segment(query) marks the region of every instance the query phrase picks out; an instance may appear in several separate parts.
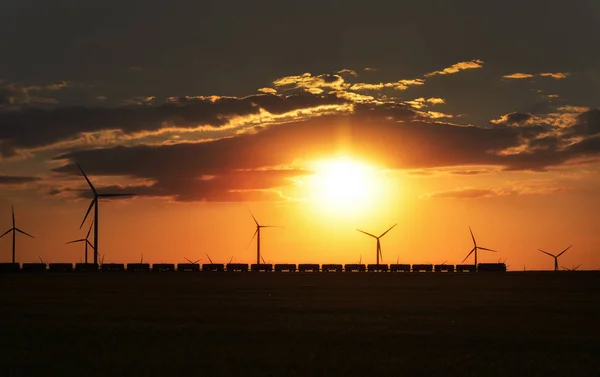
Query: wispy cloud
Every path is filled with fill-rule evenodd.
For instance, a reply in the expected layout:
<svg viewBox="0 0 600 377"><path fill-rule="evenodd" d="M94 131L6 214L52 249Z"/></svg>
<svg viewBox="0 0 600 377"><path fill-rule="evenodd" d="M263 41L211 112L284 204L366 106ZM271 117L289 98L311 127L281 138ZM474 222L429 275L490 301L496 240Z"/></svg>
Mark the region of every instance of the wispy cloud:
<svg viewBox="0 0 600 377"><path fill-rule="evenodd" d="M542 77L547 77L557 79L563 79L567 78L570 74L568 72L560 73L562 72L552 73L543 73L535 74L525 73L521 73L517 72L519 73L514 73L502 76L504 77L502 78L509 79L524 79L533 78L537 76Z"/></svg>
<svg viewBox="0 0 600 377"><path fill-rule="evenodd" d="M429 77L437 75L444 75L453 74L463 70L482 68L484 61L477 59L474 60L461 62L455 64L440 71L436 71L429 73L425 74L426 77Z"/></svg>

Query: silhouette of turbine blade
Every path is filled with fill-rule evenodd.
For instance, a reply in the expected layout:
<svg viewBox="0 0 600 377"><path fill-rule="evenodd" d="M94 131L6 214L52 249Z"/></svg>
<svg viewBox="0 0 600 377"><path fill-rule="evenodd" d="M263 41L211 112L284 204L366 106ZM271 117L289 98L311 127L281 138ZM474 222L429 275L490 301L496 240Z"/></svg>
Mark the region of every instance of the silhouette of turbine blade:
<svg viewBox="0 0 600 377"><path fill-rule="evenodd" d="M94 250L95 250L94 246L90 241L86 239L85 241L88 245L89 246Z"/></svg>
<svg viewBox="0 0 600 377"><path fill-rule="evenodd" d="M463 260L461 263L464 263L475 250L476 249L475 246Z"/></svg>
<svg viewBox="0 0 600 377"><path fill-rule="evenodd" d="M15 226L15 221L14 206L11 206L12 216L12 223L14 229L16 225Z"/></svg>
<svg viewBox="0 0 600 377"><path fill-rule="evenodd" d="M488 251L495 252L499 252L496 250L490 249L482 247L478 247L478 249Z"/></svg>
<svg viewBox="0 0 600 377"><path fill-rule="evenodd" d="M570 246L565 249L560 253L556 256L558 257L560 256L572 247L572 245Z"/></svg>
<svg viewBox="0 0 600 377"><path fill-rule="evenodd" d="M262 255L261 254L261 259L263 263L263 264L267 264L264 259Z"/></svg>
<svg viewBox="0 0 600 377"><path fill-rule="evenodd" d="M205 254L209 260L212 265L213 263L213 262L209 255L206 253Z"/></svg>
<svg viewBox="0 0 600 377"><path fill-rule="evenodd" d="M472 231L471 227L469 226L470 233L475 247L476 245L477 247L476 242L476 241Z"/></svg>
<svg viewBox="0 0 600 377"><path fill-rule="evenodd" d="M75 243L80 242L84 242L88 240L84 239L78 239L76 240L71 241L64 243L67 244Z"/></svg>
<svg viewBox="0 0 600 377"><path fill-rule="evenodd" d="M362 233L377 239L378 237L374 235L361 230L359 229L355 229L358 231Z"/></svg>
<svg viewBox="0 0 600 377"><path fill-rule="evenodd" d="M539 251L553 257L557 257L556 256L550 253L540 249L538 249Z"/></svg>
<svg viewBox="0 0 600 377"><path fill-rule="evenodd" d="M193 262L189 259L184 257L185 260L191 264L193 264Z"/></svg>
<svg viewBox="0 0 600 377"><path fill-rule="evenodd" d="M251 244L255 238L258 232L258 230L257 228L253 236L249 242L245 249L249 249L248 248Z"/></svg>
<svg viewBox="0 0 600 377"><path fill-rule="evenodd" d="M82 222L80 225L80 229L81 229L87 218L87 217L95 204L96 204L97 197L96 197L91 201L85 216L84 217Z"/></svg>
<svg viewBox="0 0 600 377"><path fill-rule="evenodd" d="M580 263L579 265L575 266L572 270L574 271L578 269L581 265Z"/></svg>
<svg viewBox="0 0 600 377"><path fill-rule="evenodd" d="M94 222L95 221L92 221L89 228L85 238L86 240L88 239L92 229Z"/></svg>
<svg viewBox="0 0 600 377"><path fill-rule="evenodd" d="M17 228L15 228L15 230L23 234L32 238L36 238L35 237L31 235L24 231Z"/></svg>
<svg viewBox="0 0 600 377"><path fill-rule="evenodd" d="M380 238L382 237L386 234L398 224L395 224L392 226L382 234L378 237Z"/></svg>
<svg viewBox="0 0 600 377"><path fill-rule="evenodd" d="M285 226L273 226L271 225L263 226L262 225L258 227L263 228L282 228Z"/></svg>
<svg viewBox="0 0 600 377"><path fill-rule="evenodd" d="M249 207L247 205L247 208L257 227L261 227L260 226L258 222L251 211Z"/></svg>
<svg viewBox="0 0 600 377"><path fill-rule="evenodd" d="M12 228L8 230L0 236L0 238L4 237L4 236L12 231L13 231L14 228Z"/></svg>
<svg viewBox="0 0 600 377"><path fill-rule="evenodd" d="M102 198L119 197L131 196L135 196L137 194L129 193L119 193L117 194L99 194L98 197Z"/></svg>
<svg viewBox="0 0 600 377"><path fill-rule="evenodd" d="M86 180L88 184L92 191L93 191L94 195L97 195L96 189L95 188L85 173L81 167L77 162L76 164L84 177Z"/></svg>

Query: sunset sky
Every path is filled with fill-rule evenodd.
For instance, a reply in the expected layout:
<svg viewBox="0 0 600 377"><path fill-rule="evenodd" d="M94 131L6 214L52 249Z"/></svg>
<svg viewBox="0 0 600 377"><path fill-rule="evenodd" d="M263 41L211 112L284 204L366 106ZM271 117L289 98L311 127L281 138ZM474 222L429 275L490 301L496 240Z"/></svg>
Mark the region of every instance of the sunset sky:
<svg viewBox="0 0 600 377"><path fill-rule="evenodd" d="M11 227L11 205L15 206L17 227L37 237L17 236L17 261L80 262L84 245L65 245L66 241L84 237L89 223L78 229L89 204L89 188L74 163L78 162L101 193L137 193L133 198L100 201L100 252L107 262L159 262L184 263L184 258L234 262L254 263L255 243L249 244L255 229L249 207L261 224L284 226L262 231L263 257L270 263L344 263L375 263L375 240L355 230L378 234L398 223L382 240L383 263L460 263L472 248L470 225L480 245L500 252L479 252L479 262L505 261L511 270L553 268L553 259L537 251L538 247L554 254L574 245L559 261L560 266L600 269L600 32L600 3L596 1L420 1L416 2L278 1L169 1L141 1L3 0L0 11L0 234ZM0 238L0 262L11 261L11 236Z"/></svg>

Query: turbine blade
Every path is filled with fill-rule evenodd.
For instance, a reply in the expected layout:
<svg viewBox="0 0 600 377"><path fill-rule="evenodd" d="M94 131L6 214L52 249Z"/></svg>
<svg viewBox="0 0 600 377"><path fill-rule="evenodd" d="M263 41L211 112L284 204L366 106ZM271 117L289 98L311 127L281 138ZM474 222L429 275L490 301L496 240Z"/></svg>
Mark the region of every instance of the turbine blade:
<svg viewBox="0 0 600 377"><path fill-rule="evenodd" d="M499 252L496 250L490 249L482 247L479 247L478 245L478 249L483 250L494 252Z"/></svg>
<svg viewBox="0 0 600 377"><path fill-rule="evenodd" d="M267 264L264 259L262 255L261 254L261 259L263 263L263 264Z"/></svg>
<svg viewBox="0 0 600 377"><path fill-rule="evenodd" d="M232 264L231 263L233 259L233 256L232 255L228 263L228 264Z"/></svg>
<svg viewBox="0 0 600 377"><path fill-rule="evenodd" d="M70 241L65 243L65 244L69 244L74 243L87 241L84 239L78 239L76 240Z"/></svg>
<svg viewBox="0 0 600 377"><path fill-rule="evenodd" d="M85 239L87 240L88 239L92 229L94 222L95 221L92 221L89 228Z"/></svg>
<svg viewBox="0 0 600 377"><path fill-rule="evenodd" d="M477 247L476 242L476 241L472 231L471 227L469 226L470 233L475 247L476 245Z"/></svg>
<svg viewBox="0 0 600 377"><path fill-rule="evenodd" d="M378 237L372 234L366 232L359 229L355 229L358 231L372 237L377 239Z"/></svg>
<svg viewBox="0 0 600 377"><path fill-rule="evenodd" d="M193 262L189 259L184 257L185 260L191 264L193 264Z"/></svg>
<svg viewBox="0 0 600 377"><path fill-rule="evenodd" d="M245 250L248 249L251 244L256 236L258 232L258 230L257 228L253 236L246 247Z"/></svg>
<svg viewBox="0 0 600 377"><path fill-rule="evenodd" d="M23 234L32 238L36 238L35 237L31 235L24 231L17 228L15 228L15 230Z"/></svg>
<svg viewBox="0 0 600 377"><path fill-rule="evenodd" d="M257 227L261 227L260 226L258 222L251 211L247 205L248 210L251 215L251 216L253 219Z"/></svg>
<svg viewBox="0 0 600 377"><path fill-rule="evenodd" d="M93 244L88 240L85 240L88 245L94 250L95 250L95 248Z"/></svg>
<svg viewBox="0 0 600 377"><path fill-rule="evenodd" d="M539 251L553 257L557 257L556 256L550 253L540 249L538 249Z"/></svg>
<svg viewBox="0 0 600 377"><path fill-rule="evenodd" d="M200 259L195 261L194 260L193 264L196 264L200 262L202 260Z"/></svg>
<svg viewBox="0 0 600 377"><path fill-rule="evenodd" d="M382 234L378 237L380 238L382 237L386 234L393 228L398 224L395 224L392 226Z"/></svg>
<svg viewBox="0 0 600 377"><path fill-rule="evenodd" d="M4 237L5 235L12 231L13 231L14 228L12 228L8 230L0 236L0 238Z"/></svg>
<svg viewBox="0 0 600 377"><path fill-rule="evenodd" d="M92 208L96 202L97 198L95 197L91 202L86 213L82 222L80 225L80 229L81 229L90 212Z"/></svg>
<svg viewBox="0 0 600 377"><path fill-rule="evenodd" d="M580 263L578 266L577 264L577 266L573 268L573 271L577 270L581 265Z"/></svg>
<svg viewBox="0 0 600 377"><path fill-rule="evenodd" d="M463 260L461 263L464 263L475 250L475 246Z"/></svg>
<svg viewBox="0 0 600 377"><path fill-rule="evenodd" d="M262 226L262 225L258 227L263 228L282 228L285 226L270 226L272 225Z"/></svg>
<svg viewBox="0 0 600 377"><path fill-rule="evenodd" d="M556 256L558 257L560 256L572 247L572 245L570 246L565 249L560 253Z"/></svg>
<svg viewBox="0 0 600 377"><path fill-rule="evenodd" d="M209 255L206 253L205 253L209 260L212 265L213 263L213 262Z"/></svg>
<svg viewBox="0 0 600 377"><path fill-rule="evenodd" d="M85 173L81 167L77 162L76 164L83 175L92 191L93 191L94 195L97 195L96 189L95 188Z"/></svg>
<svg viewBox="0 0 600 377"><path fill-rule="evenodd" d="M117 194L98 194L97 196L101 198L118 197L130 196L134 196L137 194L129 193L119 193Z"/></svg>
<svg viewBox="0 0 600 377"><path fill-rule="evenodd" d="M11 205L12 216L12 220L13 228L15 228L15 221L14 206Z"/></svg>

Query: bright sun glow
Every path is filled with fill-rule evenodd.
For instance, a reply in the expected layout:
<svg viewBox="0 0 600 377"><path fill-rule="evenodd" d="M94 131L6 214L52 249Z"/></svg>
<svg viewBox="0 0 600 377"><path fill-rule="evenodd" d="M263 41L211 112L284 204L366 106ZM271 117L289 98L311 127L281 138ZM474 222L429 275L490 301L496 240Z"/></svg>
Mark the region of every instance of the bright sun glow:
<svg viewBox="0 0 600 377"><path fill-rule="evenodd" d="M377 175L375 169L368 165L349 158L339 158L314 162L313 166L315 173L311 180L312 192L311 196L322 208L329 211L342 212L355 211L373 202L378 194L378 188L379 184Z"/></svg>

